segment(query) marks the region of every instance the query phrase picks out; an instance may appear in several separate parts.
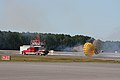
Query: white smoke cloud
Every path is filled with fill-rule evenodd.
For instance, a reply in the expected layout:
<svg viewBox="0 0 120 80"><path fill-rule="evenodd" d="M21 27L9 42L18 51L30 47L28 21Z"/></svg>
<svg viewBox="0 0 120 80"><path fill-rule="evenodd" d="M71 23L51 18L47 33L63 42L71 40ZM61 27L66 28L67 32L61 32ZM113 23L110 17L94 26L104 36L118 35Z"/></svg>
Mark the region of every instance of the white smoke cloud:
<svg viewBox="0 0 120 80"><path fill-rule="evenodd" d="M112 42L114 41L107 41L103 43L102 46L102 50L105 52L116 52L114 51L120 52L120 42L116 41Z"/></svg>

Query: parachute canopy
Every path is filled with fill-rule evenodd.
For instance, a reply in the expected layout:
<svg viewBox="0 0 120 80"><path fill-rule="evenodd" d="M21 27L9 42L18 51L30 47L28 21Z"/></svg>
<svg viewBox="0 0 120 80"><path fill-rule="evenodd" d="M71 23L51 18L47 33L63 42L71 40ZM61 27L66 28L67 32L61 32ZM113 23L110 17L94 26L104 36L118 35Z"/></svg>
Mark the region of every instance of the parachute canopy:
<svg viewBox="0 0 120 80"><path fill-rule="evenodd" d="M92 43L86 42L88 43L85 43L83 47L83 51L86 56L93 56L94 54L94 45Z"/></svg>

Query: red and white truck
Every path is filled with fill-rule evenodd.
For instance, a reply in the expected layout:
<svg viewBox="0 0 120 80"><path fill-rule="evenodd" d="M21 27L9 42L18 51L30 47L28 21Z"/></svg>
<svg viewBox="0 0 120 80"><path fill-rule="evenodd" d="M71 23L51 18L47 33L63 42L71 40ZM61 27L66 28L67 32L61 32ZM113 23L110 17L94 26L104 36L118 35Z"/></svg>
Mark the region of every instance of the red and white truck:
<svg viewBox="0 0 120 80"><path fill-rule="evenodd" d="M49 53L46 49L45 44L46 44L45 41L40 40L40 37L38 35L37 39L31 40L30 45L26 45L20 46L20 54L26 55L31 54L40 55L44 55L44 56L48 54Z"/></svg>

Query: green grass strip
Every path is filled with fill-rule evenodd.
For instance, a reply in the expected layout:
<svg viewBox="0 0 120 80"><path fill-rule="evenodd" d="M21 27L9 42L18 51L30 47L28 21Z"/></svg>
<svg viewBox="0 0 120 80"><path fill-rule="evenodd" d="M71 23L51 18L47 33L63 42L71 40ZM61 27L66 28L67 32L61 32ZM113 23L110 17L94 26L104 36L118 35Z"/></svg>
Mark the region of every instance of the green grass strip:
<svg viewBox="0 0 120 80"><path fill-rule="evenodd" d="M12 59L8 61L2 60L1 59L1 55L0 58L0 62L4 62L2 61L7 62L97 62L112 63L120 63L120 60L116 59L112 60L114 59L102 59L88 58L79 57L71 56L33 56L29 55L31 56L28 55L26 56L10 56L11 58Z"/></svg>

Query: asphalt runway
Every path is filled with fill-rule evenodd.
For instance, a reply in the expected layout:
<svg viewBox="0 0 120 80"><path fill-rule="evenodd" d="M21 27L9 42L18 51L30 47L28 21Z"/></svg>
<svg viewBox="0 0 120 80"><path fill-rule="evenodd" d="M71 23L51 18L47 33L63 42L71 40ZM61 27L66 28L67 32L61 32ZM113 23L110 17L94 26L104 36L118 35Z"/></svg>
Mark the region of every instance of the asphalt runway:
<svg viewBox="0 0 120 80"><path fill-rule="evenodd" d="M120 80L120 64L98 63L36 63L20 62L0 62L0 80Z"/></svg>
<svg viewBox="0 0 120 80"><path fill-rule="evenodd" d="M116 59L120 59L120 53L115 53L107 52L103 52L105 53L100 53L96 55L95 53L92 57L93 58L107 58ZM70 56L75 56L86 57L83 52L55 52L51 55L57 55Z"/></svg>

